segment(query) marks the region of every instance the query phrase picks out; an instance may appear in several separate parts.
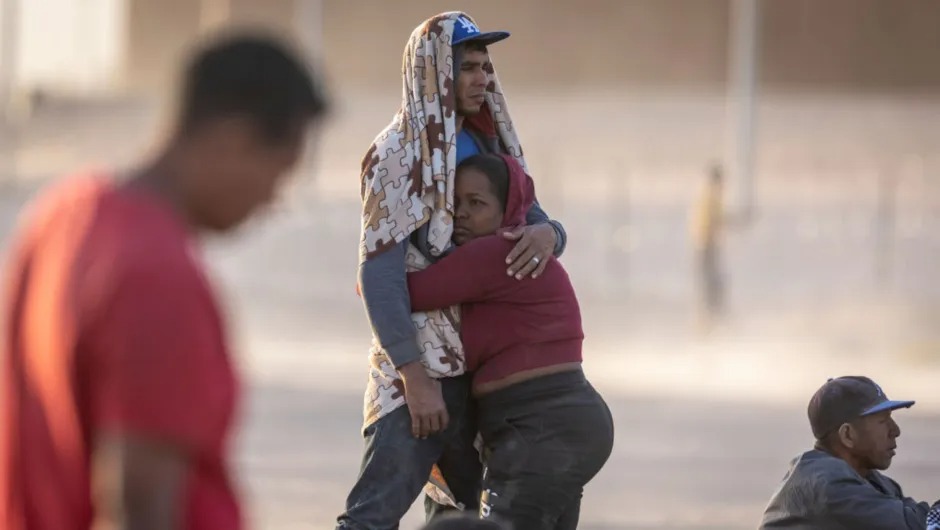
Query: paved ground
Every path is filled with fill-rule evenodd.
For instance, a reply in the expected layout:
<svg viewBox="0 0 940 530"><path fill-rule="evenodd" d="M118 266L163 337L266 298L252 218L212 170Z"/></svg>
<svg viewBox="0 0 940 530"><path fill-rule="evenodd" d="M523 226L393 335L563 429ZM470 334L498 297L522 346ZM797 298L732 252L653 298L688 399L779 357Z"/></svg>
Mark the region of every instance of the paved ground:
<svg viewBox="0 0 940 530"><path fill-rule="evenodd" d="M620 395L615 388L605 384L599 389L608 395L617 428L617 439L612 460L586 491L581 529L667 529L682 528L728 530L755 528L762 509L791 456L808 446L807 430L800 405L778 406L700 399L655 399ZM338 377L328 372L315 376L302 388L286 385L260 384L254 388L241 460L243 478L251 485L257 521L263 529L328 528L353 479L361 445L356 433L361 377L342 376L349 390L332 392L318 389L316 380ZM940 462L936 457L936 447L940 446L940 416L912 412L897 415L904 431L899 454L890 473L916 498L940 498ZM421 512L413 509L402 528L417 529Z"/></svg>

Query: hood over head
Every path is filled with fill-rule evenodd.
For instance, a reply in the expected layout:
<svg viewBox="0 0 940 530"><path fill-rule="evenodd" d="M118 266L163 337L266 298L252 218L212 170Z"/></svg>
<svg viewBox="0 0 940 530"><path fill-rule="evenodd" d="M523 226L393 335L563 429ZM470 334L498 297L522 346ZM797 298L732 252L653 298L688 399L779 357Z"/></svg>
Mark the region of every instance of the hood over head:
<svg viewBox="0 0 940 530"><path fill-rule="evenodd" d="M526 224L526 215L534 203L535 193L533 180L513 157L508 155L499 155L507 165L509 178L509 182L502 227L518 227Z"/></svg>
<svg viewBox="0 0 940 530"><path fill-rule="evenodd" d="M418 229L422 229L430 255L441 256L449 249L453 226L454 202L453 193L456 164L456 99L454 77L455 60L452 43L456 25L462 20L474 21L465 13L455 11L438 14L421 23L412 33L404 49L402 65L402 104L392 121L376 138L363 159L360 185L363 204L361 255L368 259L407 239ZM523 152L494 68L485 96L485 106L481 112L466 122L486 136L492 135L525 168Z"/></svg>

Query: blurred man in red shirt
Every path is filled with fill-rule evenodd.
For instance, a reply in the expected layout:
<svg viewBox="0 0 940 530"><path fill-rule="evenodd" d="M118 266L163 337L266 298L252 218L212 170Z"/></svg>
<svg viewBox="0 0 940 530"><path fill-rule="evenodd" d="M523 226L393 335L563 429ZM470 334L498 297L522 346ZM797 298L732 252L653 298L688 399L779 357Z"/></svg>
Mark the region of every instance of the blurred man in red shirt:
<svg viewBox="0 0 940 530"><path fill-rule="evenodd" d="M106 174L82 175L53 186L25 214L6 269L5 338L0 386L0 528L7 530L73 530L125 528L208 530L239 529L242 520L228 472L227 447L239 392L238 378L229 356L225 328L195 242L198 231L228 232L269 201L300 156L308 128L322 117L326 104L312 73L280 44L263 36L231 35L199 49L184 75L172 135L155 158L121 178Z"/></svg>

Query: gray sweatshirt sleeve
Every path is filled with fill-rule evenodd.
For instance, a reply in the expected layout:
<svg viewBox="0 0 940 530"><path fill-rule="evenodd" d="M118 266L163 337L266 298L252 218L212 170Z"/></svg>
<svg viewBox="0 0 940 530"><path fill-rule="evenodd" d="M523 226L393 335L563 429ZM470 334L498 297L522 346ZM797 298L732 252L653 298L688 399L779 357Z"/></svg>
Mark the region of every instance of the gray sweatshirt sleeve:
<svg viewBox="0 0 940 530"><path fill-rule="evenodd" d="M909 498L897 498L881 493L858 477L846 477L829 482L824 492L823 499L825 503L824 512L827 523L844 528L863 528L867 530L925 530L929 506L924 502L919 503Z"/></svg>
<svg viewBox="0 0 940 530"><path fill-rule="evenodd" d="M555 220L551 220L545 211L541 207L537 200L526 214L526 225L533 225L546 223L550 224L555 231L556 235L556 242L554 252L555 257L560 257L563 253L565 249L567 241L567 235L561 223Z"/></svg>
<svg viewBox="0 0 940 530"><path fill-rule="evenodd" d="M396 369L420 359L421 355L416 339L416 331L411 318L411 307L406 277L405 256L408 243L407 240L382 253L361 263L359 267L359 280L361 295L365 306L366 314L374 334Z"/></svg>

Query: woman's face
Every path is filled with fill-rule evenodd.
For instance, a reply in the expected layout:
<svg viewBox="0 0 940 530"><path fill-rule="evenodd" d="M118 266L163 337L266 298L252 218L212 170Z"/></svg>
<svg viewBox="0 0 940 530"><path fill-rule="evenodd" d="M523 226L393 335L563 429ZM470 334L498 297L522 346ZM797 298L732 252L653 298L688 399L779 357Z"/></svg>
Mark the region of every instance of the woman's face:
<svg viewBox="0 0 940 530"><path fill-rule="evenodd" d="M453 236L453 240L457 245L461 245L475 238L492 234L498 230L502 223L504 212L499 200L494 193L488 177L476 168L469 168L458 169L456 174L455 191L455 226Z"/></svg>

